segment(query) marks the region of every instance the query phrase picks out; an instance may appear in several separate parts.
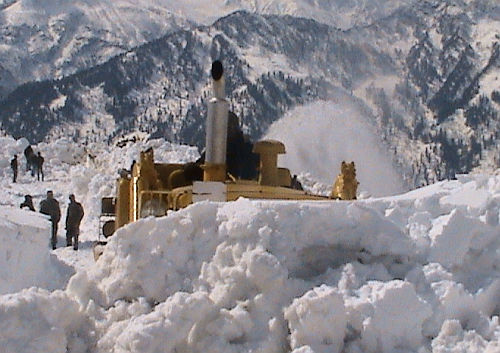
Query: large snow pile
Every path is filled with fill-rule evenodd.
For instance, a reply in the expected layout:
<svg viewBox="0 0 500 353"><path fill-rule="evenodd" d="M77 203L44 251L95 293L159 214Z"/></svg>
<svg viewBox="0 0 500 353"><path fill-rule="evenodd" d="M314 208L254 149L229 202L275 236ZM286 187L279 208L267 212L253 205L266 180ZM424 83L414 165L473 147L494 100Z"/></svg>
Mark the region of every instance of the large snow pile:
<svg viewBox="0 0 500 353"><path fill-rule="evenodd" d="M11 293L34 286L50 289L56 289L64 286L69 278L74 272L55 257L49 253L50 223L43 215L29 211L21 210L8 207L0 207L0 214L0 263L0 294Z"/></svg>
<svg viewBox="0 0 500 353"><path fill-rule="evenodd" d="M0 315L0 325L2 329L0 336L1 351L5 353L62 353L66 352L79 353L89 352L89 344L94 338L94 324L82 311L77 303L64 292L57 290L52 293L40 288L30 288L15 294L1 296Z"/></svg>
<svg viewBox="0 0 500 353"><path fill-rule="evenodd" d="M45 160L44 167L45 181L38 181L26 168L23 151L30 143L24 138L16 140L11 137L0 137L0 162L0 240L2 244L0 260L0 294L14 292L32 286L36 286L49 289L64 288L69 278L77 268L85 269L93 264L92 243L98 239L100 206L101 198L115 195L115 182L120 168L129 168L133 160L138 160L140 151L154 147L156 161L165 162L185 162L197 159L200 155L195 147L175 145L161 140L149 140L147 136L138 135L133 138L129 136L122 139L119 147L96 143L85 147L66 139L61 139L48 143L41 143L32 147L36 154L40 151ZM45 196L47 190L53 190L55 198L60 202L62 218L59 224L58 239L58 249L50 255L49 241L50 235L50 223L38 213L20 210L19 206L27 193L32 195L35 208L38 212L40 202ZM69 194L75 194L78 201L82 203L85 213L80 230L80 252L74 253L72 249L63 248L66 244L64 224ZM10 168L10 161L14 154L18 154L19 174L17 183L12 183L12 172ZM57 257L70 267L60 263Z"/></svg>
<svg viewBox="0 0 500 353"><path fill-rule="evenodd" d="M31 342L51 343L50 352L288 352L342 352L349 353L372 352L432 352L439 353L480 352L497 353L500 348L500 224L500 177L494 176L462 176L459 180L443 182L399 196L351 202L331 201L327 202L253 201L243 199L229 203L199 203L161 218L147 218L118 230L93 268L75 273L64 292L26 291L0 298L1 331L0 342L7 352L29 352ZM26 315L28 304L36 320L47 324L34 327L28 324L33 318ZM52 331L46 328L51 325L58 338L51 341Z"/></svg>

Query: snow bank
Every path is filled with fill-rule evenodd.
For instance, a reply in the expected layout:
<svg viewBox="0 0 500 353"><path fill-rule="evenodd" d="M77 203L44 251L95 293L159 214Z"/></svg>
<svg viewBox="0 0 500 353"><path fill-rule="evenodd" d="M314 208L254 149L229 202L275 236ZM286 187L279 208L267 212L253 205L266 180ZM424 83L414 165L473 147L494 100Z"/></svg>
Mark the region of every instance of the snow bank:
<svg viewBox="0 0 500 353"><path fill-rule="evenodd" d="M11 293L33 286L45 288L52 290L63 287L73 272L49 253L50 223L43 215L34 212L5 207L0 207L0 241L2 245L0 251L0 294Z"/></svg>
<svg viewBox="0 0 500 353"><path fill-rule="evenodd" d="M0 296L0 344L4 353L37 353L41 352L62 353L70 352L75 353L85 353L91 351L94 331L94 325L80 309L77 303L65 293L59 290L51 293L45 290L37 288L32 288L15 294Z"/></svg>
<svg viewBox="0 0 500 353"><path fill-rule="evenodd" d="M34 147L38 150L40 150L45 159L45 162L52 165L52 168L59 166L63 164L75 164L81 161L82 154L83 156L85 152L84 147L68 139L64 138L61 138L50 143L41 143Z"/></svg>
<svg viewBox="0 0 500 353"><path fill-rule="evenodd" d="M147 218L121 229L108 245L104 253L81 286L92 290L70 290L83 308L98 304L105 312L97 345L99 352L155 352L159 349L166 352L277 352L290 350L296 352L420 352L428 346L435 352L458 352L465 347L471 350L494 349L498 346L500 299L498 200L500 196L500 175L484 179L464 178L459 181L445 182L400 196L353 202L297 202L241 200L222 204L202 202L159 219ZM461 196L473 186L482 199L469 205ZM463 331L446 328L456 321ZM96 315L93 308L88 316Z"/></svg>
<svg viewBox="0 0 500 353"><path fill-rule="evenodd" d="M291 334L290 339L290 344L294 352L299 352L303 347L307 347L315 352L323 352L336 353L340 352L343 347L346 330L347 321L346 312L342 295L333 288L324 285L313 289L308 292L301 297L294 300L291 306L286 309L284 318L288 321Z"/></svg>
<svg viewBox="0 0 500 353"><path fill-rule="evenodd" d="M160 218L146 218L122 228L112 237L99 261L73 275L63 292L32 289L0 297L0 343L9 352L141 352L202 352L206 353L275 352L311 353L330 352L433 353L496 352L500 341L500 177L499 173L488 176L459 176L458 180L442 182L398 196L349 202L335 201L302 202L240 200L228 203L202 202ZM48 157L49 179L43 183L27 182L27 176L21 175L21 183L12 186L5 176L0 193L4 200L16 208L0 207L0 240L6 245L0 253L2 284L11 286L2 293L16 291L33 285L50 289L63 288L66 282L60 274L53 278L48 269L60 266L49 255L48 239L49 225L40 215L16 209L24 193L32 193L37 202L49 186L61 198L74 191L86 209L82 238L94 240L99 197L112 195L117 169L129 166L141 150L153 146L158 160L183 162L197 158L197 151L187 147L183 150L159 140L130 143L110 151L100 146L68 155L55 148L51 158L46 146L36 146ZM22 262L13 259L24 259L27 278L21 283ZM28 239L33 239L34 245L21 246Z"/></svg>
<svg viewBox="0 0 500 353"><path fill-rule="evenodd" d="M0 150L0 171L1 175L6 175L8 169L10 174L10 161L17 153L19 161L23 155L24 150L30 143L24 138L16 140L11 137L0 137L0 146L3 146Z"/></svg>
<svg viewBox="0 0 500 353"><path fill-rule="evenodd" d="M444 322L439 334L432 343L433 353L457 353L461 352L474 353L495 353L500 351L500 327L497 316L493 320L489 320L484 323L481 334L473 330L464 330L458 320L448 320Z"/></svg>

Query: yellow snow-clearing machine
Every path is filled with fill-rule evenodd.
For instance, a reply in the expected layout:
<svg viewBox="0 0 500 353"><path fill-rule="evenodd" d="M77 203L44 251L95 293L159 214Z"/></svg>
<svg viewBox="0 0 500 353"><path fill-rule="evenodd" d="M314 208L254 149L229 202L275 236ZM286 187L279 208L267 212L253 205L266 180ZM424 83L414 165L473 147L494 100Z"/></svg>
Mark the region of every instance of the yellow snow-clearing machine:
<svg viewBox="0 0 500 353"><path fill-rule="evenodd" d="M329 197L305 192L290 171L277 165L278 155L285 153L285 147L283 143L273 140L262 140L250 145L249 153L235 153L234 149L245 149L250 143L245 142L235 145L234 141L242 141L242 134L238 135L239 123L236 116L228 111L229 105L225 98L225 87L222 63L216 60L212 65L213 96L208 103L208 115L206 125L206 146L203 158L196 163L179 164L155 163L153 149L141 152L139 161L133 164L130 170L120 173L116 188L116 196L102 199L101 229L105 238L109 237L120 227L144 217L165 215L168 210L178 210L192 203L207 200L223 202L236 200L240 197L252 199L307 200L324 200L335 199L350 200L355 199L358 183L356 179L354 163L342 162L341 171L335 182ZM95 252L96 258L100 252L96 247Z"/></svg>

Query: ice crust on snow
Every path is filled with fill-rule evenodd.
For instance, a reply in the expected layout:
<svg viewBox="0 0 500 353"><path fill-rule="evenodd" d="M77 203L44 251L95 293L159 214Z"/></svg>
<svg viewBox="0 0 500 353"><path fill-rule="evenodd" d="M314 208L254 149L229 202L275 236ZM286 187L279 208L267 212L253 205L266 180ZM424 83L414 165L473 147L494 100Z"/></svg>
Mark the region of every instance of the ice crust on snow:
<svg viewBox="0 0 500 353"><path fill-rule="evenodd" d="M224 203L202 202L160 218L146 218L122 228L112 237L100 259L72 269L76 272L69 280L57 272L61 264L50 260L48 244L49 223L37 214L5 206L0 207L0 235L5 251L15 249L18 257L39 256L37 263L29 261L28 266L45 270L45 277L28 278L0 298L0 344L5 352L209 352L286 352L303 353L342 352L425 353L498 352L500 339L500 224L500 175L459 176L458 180L445 181L400 195L347 202L337 201L311 202L246 200ZM112 194L116 169L130 164L143 147L153 146L158 159L166 161L185 161L197 158L197 151L156 141L141 141L108 151L93 148L97 158L88 159L88 153L63 141L56 142L61 148L43 145L37 146L48 158L48 181L35 185L40 188L51 187L61 196L75 189L88 210L82 228L82 240L90 242L100 197ZM10 184L10 174L3 169L2 198L15 207L30 187L29 176L21 173L19 185ZM24 149L21 142L10 139L0 161L8 161L12 151ZM14 241L39 238L35 254ZM0 260L21 278L23 274L5 260L4 252ZM59 282L47 275L49 269L56 271ZM12 285L16 282L9 277L0 285ZM61 257L65 248L54 253Z"/></svg>

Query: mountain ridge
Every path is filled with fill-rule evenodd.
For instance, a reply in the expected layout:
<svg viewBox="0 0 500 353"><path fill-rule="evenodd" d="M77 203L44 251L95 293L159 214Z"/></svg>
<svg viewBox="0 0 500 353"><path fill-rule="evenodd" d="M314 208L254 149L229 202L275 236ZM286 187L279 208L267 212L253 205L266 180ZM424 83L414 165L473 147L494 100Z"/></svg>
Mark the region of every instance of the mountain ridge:
<svg viewBox="0 0 500 353"><path fill-rule="evenodd" d="M1 0L0 8L0 98L13 90L20 84L32 81L58 78L101 63L116 55L181 28L189 29L199 25L209 25L221 17L238 10L244 10L258 14L271 14L300 16L341 28L348 28L361 23L369 23L390 13L401 6L415 2L415 0L353 0L348 8L343 0L324 0L313 3L306 0L274 0L238 1L216 0L207 5L205 1L193 0L178 1L170 0L62 0L41 2L30 0Z"/></svg>
<svg viewBox="0 0 500 353"><path fill-rule="evenodd" d="M499 43L489 39L483 51L475 41L481 17L473 18L470 9L429 1L422 5L396 13L374 25L342 31L309 19L280 16L262 16L239 11L219 19L213 25L175 32L123 54L98 67L52 83L45 83L44 94L52 92L50 97L32 102L33 111L20 109L23 103L12 104L12 97L2 102L2 128L16 136L22 136L22 126L15 123L16 114L35 115L34 127L44 119L45 131L38 136L58 135L49 125L60 121L76 138L84 140L100 130L103 138L111 139L117 135L138 128L155 135L165 136L173 141L201 145L203 140L203 121L206 100L210 90L206 72L212 59L223 59L228 73L228 92L232 108L241 118L244 130L255 138L261 136L269 125L294 106L320 99L329 99L341 90L345 96L360 100L373 111L370 115L409 182L414 185L424 184L489 163L498 164L500 159L495 144L498 139L498 105L492 84L484 85L485 77L491 82L498 71L498 59L493 50ZM34 84L12 93L19 100L34 99L25 94ZM107 102L96 109L81 99L86 94L96 101ZM54 101L66 95L65 104L54 111L48 109ZM450 105L450 88L461 103L455 106ZM492 76L484 66L478 71L486 57L491 64ZM86 93L68 91L69 86L82 88ZM458 64L457 55L463 57L467 65ZM465 28L464 36L457 35L457 29ZM89 116L97 117L98 123L92 122ZM86 133L80 126L91 127ZM433 17L427 16L430 10L435 12Z"/></svg>

